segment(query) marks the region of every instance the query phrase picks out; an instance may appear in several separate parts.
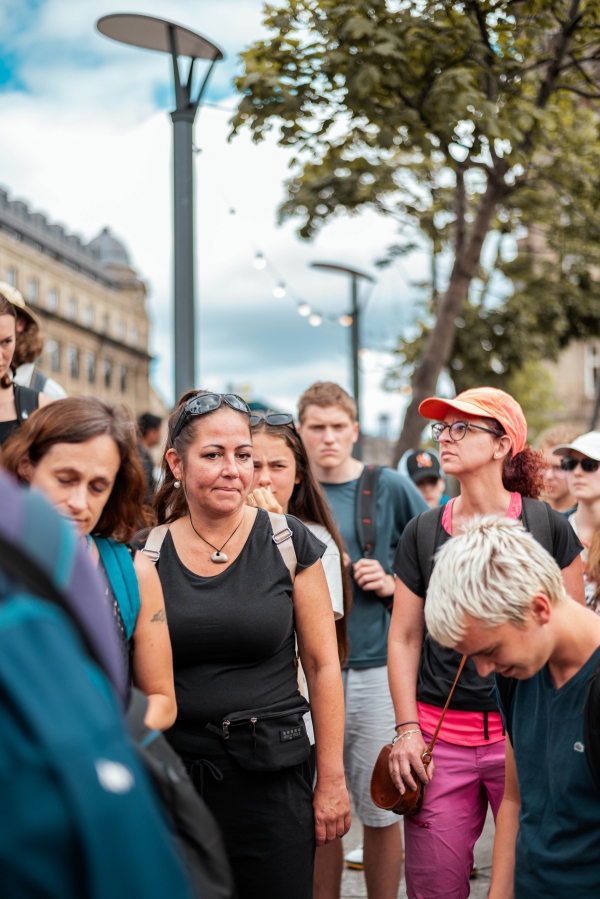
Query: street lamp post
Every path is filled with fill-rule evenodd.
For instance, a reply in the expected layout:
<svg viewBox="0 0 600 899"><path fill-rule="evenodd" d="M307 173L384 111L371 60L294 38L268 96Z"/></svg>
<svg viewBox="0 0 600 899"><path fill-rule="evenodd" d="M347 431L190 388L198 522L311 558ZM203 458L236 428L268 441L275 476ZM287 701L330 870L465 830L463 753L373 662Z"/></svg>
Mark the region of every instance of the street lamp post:
<svg viewBox="0 0 600 899"><path fill-rule="evenodd" d="M349 275L351 280L351 349L353 393L357 409L357 418L360 424L361 417L360 412L360 382L359 361L360 339L360 306L358 300L358 283L360 278L373 283L375 279L367 273L339 264L314 262L311 267L332 272L339 272ZM355 454L356 458L362 459L362 447L361 436L355 446Z"/></svg>
<svg viewBox="0 0 600 899"><path fill-rule="evenodd" d="M214 64L225 56L217 46L201 35L168 20L138 14L114 14L100 18L96 24L98 31L111 39L134 46L168 53L172 56L176 107L170 114L173 125L173 141L174 333L175 398L194 386L196 377L195 313L194 194L193 161L193 123ZM199 88L193 97L193 76L196 59L210 60L210 64ZM179 65L179 56L191 58L187 79L182 81Z"/></svg>

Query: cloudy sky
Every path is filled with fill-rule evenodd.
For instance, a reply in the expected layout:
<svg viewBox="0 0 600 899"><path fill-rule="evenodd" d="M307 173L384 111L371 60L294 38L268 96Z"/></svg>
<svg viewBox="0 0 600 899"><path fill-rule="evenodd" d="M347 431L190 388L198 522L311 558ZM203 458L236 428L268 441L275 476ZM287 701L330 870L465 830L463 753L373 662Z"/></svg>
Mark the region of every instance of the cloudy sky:
<svg viewBox="0 0 600 899"><path fill-rule="evenodd" d="M310 270L311 261L334 261L363 269L378 278L365 307L363 334L363 415L366 431L377 433L379 414L387 412L397 430L403 399L379 389L392 345L413 318L416 295L407 278L422 278L426 261L417 256L402 268L374 269L374 262L395 239L395 224L371 213L332 222L309 244L297 238L294 221L278 228L275 218L291 156L271 139L255 147L246 133L228 143L228 122L236 102L233 84L240 50L263 35L261 0L130 0L122 7L113 0L1 0L0 11L0 183L11 194L88 241L106 224L126 244L135 267L149 284L149 308L153 324L154 382L167 401L172 399L171 296L171 127L168 112L173 106L168 56L113 43L97 33L93 24L102 15L123 10L168 17L208 36L227 53L226 61L218 65L195 127L196 205L199 383L214 390L250 385L253 397L292 410L301 391L315 379L332 379L350 387L349 330L325 319L320 327L312 327L296 312L299 299L328 316L338 316L348 310L347 279ZM257 252L262 252L273 268L259 271L252 264ZM287 295L278 299L272 292L280 280L286 283Z"/></svg>

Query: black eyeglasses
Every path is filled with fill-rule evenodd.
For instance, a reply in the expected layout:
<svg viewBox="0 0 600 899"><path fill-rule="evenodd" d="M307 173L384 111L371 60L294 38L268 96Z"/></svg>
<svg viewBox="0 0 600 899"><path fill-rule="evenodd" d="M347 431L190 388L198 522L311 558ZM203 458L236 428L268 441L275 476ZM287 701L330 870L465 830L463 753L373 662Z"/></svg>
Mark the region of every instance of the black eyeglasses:
<svg viewBox="0 0 600 899"><path fill-rule="evenodd" d="M186 403L181 412L173 431L171 438L171 443L173 443L180 433L185 423L189 417L202 415L216 410L224 403L236 411L241 412L250 416L250 409L246 402L239 396L232 394L228 394L206 393L192 398Z"/></svg>
<svg viewBox="0 0 600 899"><path fill-rule="evenodd" d="M574 471L578 465L581 465L582 470L587 473L591 473L597 471L600 465L599 461L590 458L578 459L571 457L563 457L560 464L563 471L570 472Z"/></svg>
<svg viewBox="0 0 600 899"><path fill-rule="evenodd" d="M293 415L286 413L263 413L251 412L250 417L250 422L252 427L256 427L261 421L265 421L266 424L273 426L290 426L295 430L294 420Z"/></svg>
<svg viewBox="0 0 600 899"><path fill-rule="evenodd" d="M462 440L465 436L469 428L477 429L491 434L496 437L500 436L494 430L466 422L458 421L450 425L443 422L436 422L431 427L432 439L438 443L444 431L448 428L450 437L455 442Z"/></svg>

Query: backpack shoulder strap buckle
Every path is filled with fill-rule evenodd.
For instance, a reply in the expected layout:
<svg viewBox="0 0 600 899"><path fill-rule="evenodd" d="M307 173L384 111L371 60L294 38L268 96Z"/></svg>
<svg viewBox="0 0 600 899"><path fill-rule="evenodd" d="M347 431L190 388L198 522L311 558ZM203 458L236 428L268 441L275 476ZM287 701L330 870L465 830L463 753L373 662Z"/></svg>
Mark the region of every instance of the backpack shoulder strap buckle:
<svg viewBox="0 0 600 899"><path fill-rule="evenodd" d="M143 554L147 555L151 562L156 564L160 557L160 551L165 538L170 526L165 524L157 526L151 530L146 541L144 548L140 550Z"/></svg>

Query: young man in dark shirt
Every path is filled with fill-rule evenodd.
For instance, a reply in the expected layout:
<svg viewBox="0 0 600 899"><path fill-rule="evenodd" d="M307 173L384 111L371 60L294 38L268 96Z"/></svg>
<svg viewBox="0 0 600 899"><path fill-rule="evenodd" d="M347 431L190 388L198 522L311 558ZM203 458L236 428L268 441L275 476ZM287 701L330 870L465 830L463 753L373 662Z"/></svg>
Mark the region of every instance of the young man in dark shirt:
<svg viewBox="0 0 600 899"><path fill-rule="evenodd" d="M387 680L387 643L390 615L386 607L392 600L395 583L391 568L393 557L404 528L413 517L428 508L411 480L386 467L381 471L378 484L376 512L376 542L372 558L363 558L356 530L356 498L358 482L365 465L351 456L359 431L354 400L338 384L323 382L312 385L300 399L298 416L301 434L312 466L323 487L344 539L352 576L353 605L347 622L351 656L343 673L346 710L344 758L348 786L352 793L357 814L363 824L365 873L369 899L396 899L402 865L402 843L397 815L375 808L370 797L370 776L380 750L394 735L394 712ZM339 899L343 863L341 841L336 841L317 851L314 899Z"/></svg>
<svg viewBox="0 0 600 899"><path fill-rule="evenodd" d="M600 790L592 774L589 758L597 759L600 746L586 745L583 710L588 688L600 660L600 617L567 596L557 562L516 522L488 517L475 521L440 550L430 582L425 613L427 629L436 641L472 657L481 676L496 672L496 698L504 718L507 735L505 794L498 814L489 899L565 899L589 899L600 894Z"/></svg>

